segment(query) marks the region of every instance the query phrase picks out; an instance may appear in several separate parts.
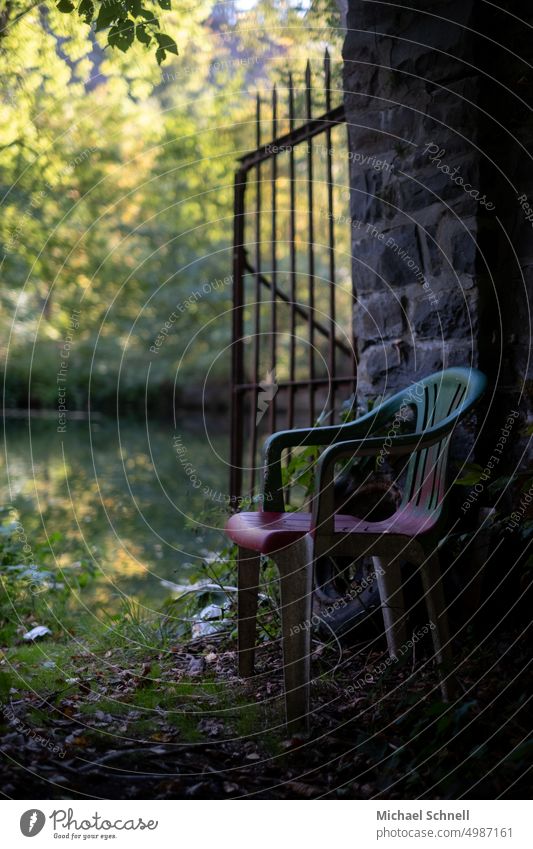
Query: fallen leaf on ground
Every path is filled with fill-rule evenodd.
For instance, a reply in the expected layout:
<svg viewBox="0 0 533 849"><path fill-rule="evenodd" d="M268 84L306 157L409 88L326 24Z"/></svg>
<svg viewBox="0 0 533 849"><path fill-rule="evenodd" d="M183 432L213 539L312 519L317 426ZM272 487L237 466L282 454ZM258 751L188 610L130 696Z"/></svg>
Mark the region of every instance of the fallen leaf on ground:
<svg viewBox="0 0 533 849"><path fill-rule="evenodd" d="M189 675L198 675L202 673L205 669L205 661L203 657L199 658L192 658L187 671Z"/></svg>

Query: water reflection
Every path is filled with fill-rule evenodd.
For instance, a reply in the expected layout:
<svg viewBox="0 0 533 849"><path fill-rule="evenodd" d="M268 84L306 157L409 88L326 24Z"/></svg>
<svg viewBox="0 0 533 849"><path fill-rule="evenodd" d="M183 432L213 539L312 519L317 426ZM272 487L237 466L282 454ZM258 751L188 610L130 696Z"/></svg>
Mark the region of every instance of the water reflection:
<svg viewBox="0 0 533 849"><path fill-rule="evenodd" d="M111 420L69 422L65 433L57 433L57 421L31 418L6 422L6 449L2 456L2 503L9 502L8 477L11 485L11 503L16 506L33 549L38 553L46 543L60 565L68 565L81 557L91 558L101 573L91 593L95 600L109 604L120 595L134 595L142 604L158 606L169 593L161 584L161 579L183 583L198 569L203 555L224 544L222 532L226 511L228 437L223 433L207 436L201 420L175 430L172 424L121 422L119 426ZM175 451L176 433L186 451L187 464Z"/></svg>

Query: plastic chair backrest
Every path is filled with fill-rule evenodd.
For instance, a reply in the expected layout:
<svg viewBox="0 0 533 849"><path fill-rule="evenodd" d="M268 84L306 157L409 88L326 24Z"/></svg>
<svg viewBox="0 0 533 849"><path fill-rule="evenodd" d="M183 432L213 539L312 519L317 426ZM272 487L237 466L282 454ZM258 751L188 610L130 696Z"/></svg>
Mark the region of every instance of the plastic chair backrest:
<svg viewBox="0 0 533 849"><path fill-rule="evenodd" d="M451 435L457 424L480 398L486 386L486 377L476 369L452 368L432 375L411 386L403 393L406 405L416 407L416 432L412 434L413 440L413 454L409 462L402 503L426 513L433 513L442 507L446 486L446 471L448 452ZM429 430L444 424L442 439L427 448L416 449L418 438Z"/></svg>

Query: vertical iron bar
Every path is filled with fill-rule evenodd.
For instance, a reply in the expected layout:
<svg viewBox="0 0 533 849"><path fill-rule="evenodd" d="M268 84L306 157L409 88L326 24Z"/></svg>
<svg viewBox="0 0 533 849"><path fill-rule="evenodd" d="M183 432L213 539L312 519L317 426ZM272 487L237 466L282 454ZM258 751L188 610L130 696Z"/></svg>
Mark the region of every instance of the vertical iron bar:
<svg viewBox="0 0 533 849"><path fill-rule="evenodd" d="M246 184L246 171L238 170L235 177L234 192L234 234L233 267L232 362L231 432L230 475L230 492L233 506L241 493L242 482L243 438L243 394L238 388L244 382L243 353L244 271L244 200Z"/></svg>
<svg viewBox="0 0 533 849"><path fill-rule="evenodd" d="M261 173L261 165L257 164L256 169L256 204L255 227L255 266L256 270L255 281L254 330L253 355L253 381L255 388L252 393L252 400L250 412L250 426L251 430L250 451L250 495L253 497L256 475L257 431L256 420L258 401L258 394L260 355L260 317L261 295ZM256 147L259 148L261 144L261 99L257 92L256 101Z"/></svg>
<svg viewBox="0 0 533 849"><path fill-rule="evenodd" d="M350 305L351 321L350 325L351 331L350 335L352 351L353 389L352 388L354 403L353 408L356 413L357 405L358 364L357 343L355 335L355 313L357 302L357 292L355 276L352 268L351 279L351 285L352 301ZM350 224L349 243L351 255L353 249L352 244L352 238L353 234L351 220L351 191L349 197L348 217ZM350 184L350 164L348 164L348 184ZM348 131L346 141L346 149L349 149ZM346 124L346 131L348 129Z"/></svg>
<svg viewBox="0 0 533 849"><path fill-rule="evenodd" d="M296 372L295 367L296 345L296 299L297 295L296 288L296 248L295 244L296 236L295 211L296 200L295 193L295 158L292 144L289 153L290 209L290 297L291 304L290 317L290 349L289 380L294 382ZM294 91L292 73L289 73L289 126L291 133L294 128ZM294 412L295 388L294 384L289 387L288 421L289 430L294 427Z"/></svg>
<svg viewBox="0 0 533 849"><path fill-rule="evenodd" d="M326 130L327 164L328 217L329 225L329 245L328 249L329 259L329 332L328 370L330 378L336 378L335 335L335 322L336 318L335 299L335 268L334 245L333 190L333 170L331 140L331 129L329 125ZM324 62L325 91L326 109L328 113L331 108L331 72L329 52L326 47ZM331 423L333 423L335 406L335 385L331 383Z"/></svg>
<svg viewBox="0 0 533 849"><path fill-rule="evenodd" d="M314 289L315 283L314 230L313 207L313 152L312 141L310 138L307 143L307 165L308 179L307 184L308 214L308 262L309 284L309 319L308 323L309 345L309 377L311 382L309 386L309 414L310 418L309 425L313 426L315 422L315 388L312 382L315 378L314 333ZM312 105L311 72L310 62L307 60L305 75L306 99L306 117L309 122L312 118Z"/></svg>
<svg viewBox="0 0 533 849"><path fill-rule="evenodd" d="M277 227L277 210L276 205L277 157L273 155L271 169L271 182L272 204L271 219L272 223L271 232L271 273L272 277L271 308L271 379L275 382L276 358L277 314L277 308L275 290L277 286L277 256L276 249ZM272 93L272 139L277 138L277 92L275 84ZM274 432L276 428L276 396L270 402L269 415L270 433Z"/></svg>

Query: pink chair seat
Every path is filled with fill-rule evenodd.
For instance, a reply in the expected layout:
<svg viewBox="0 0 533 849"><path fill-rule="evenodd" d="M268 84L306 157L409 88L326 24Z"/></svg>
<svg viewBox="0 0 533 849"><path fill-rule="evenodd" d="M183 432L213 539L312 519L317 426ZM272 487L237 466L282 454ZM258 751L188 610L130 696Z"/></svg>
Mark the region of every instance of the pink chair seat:
<svg viewBox="0 0 533 849"><path fill-rule="evenodd" d="M258 512L239 512L231 516L226 525L226 533L232 541L241 547L266 554L271 554L294 543L311 531L311 513L295 512ZM430 532L434 523L430 514L408 504L386 520L375 522L360 519L350 515L335 514L335 533L340 535L349 534L374 535L389 534L412 537L417 537Z"/></svg>

